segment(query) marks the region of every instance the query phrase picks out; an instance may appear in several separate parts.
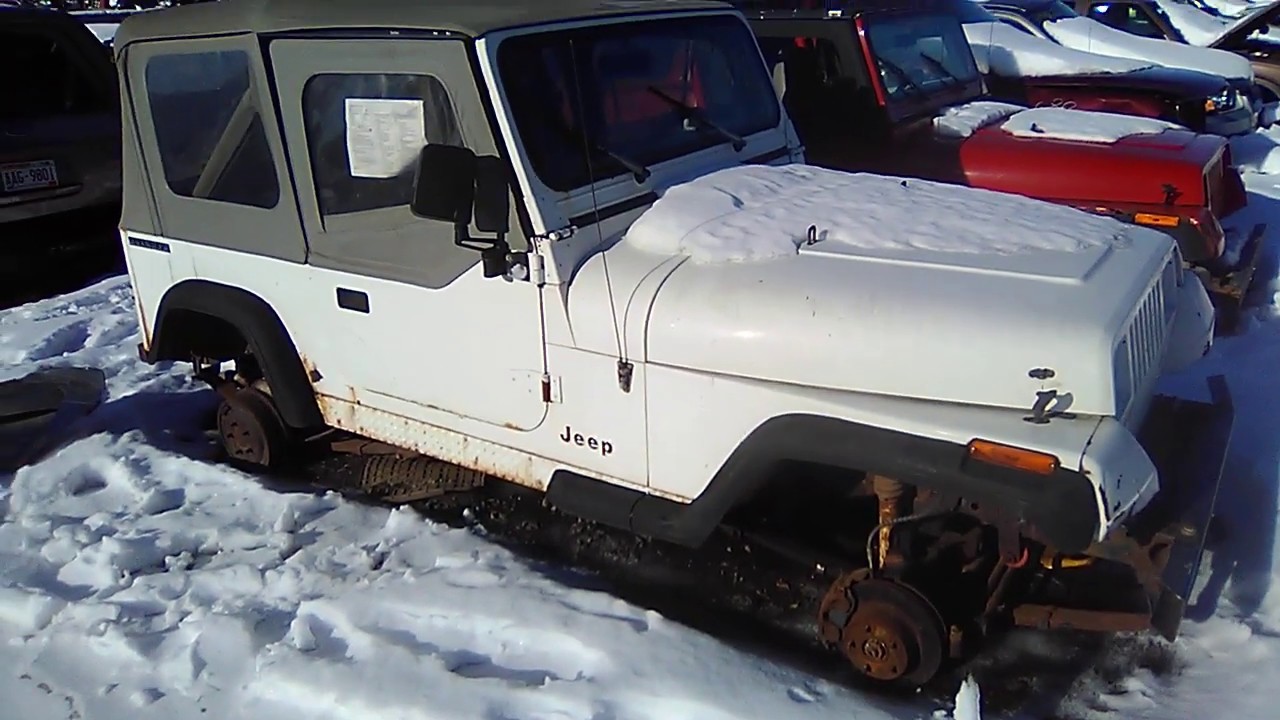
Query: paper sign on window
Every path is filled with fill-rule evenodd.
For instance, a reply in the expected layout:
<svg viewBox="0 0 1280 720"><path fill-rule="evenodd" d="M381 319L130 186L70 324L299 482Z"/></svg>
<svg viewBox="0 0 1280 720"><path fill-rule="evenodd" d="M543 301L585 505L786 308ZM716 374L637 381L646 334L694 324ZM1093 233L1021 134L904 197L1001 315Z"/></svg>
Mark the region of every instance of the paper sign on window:
<svg viewBox="0 0 1280 720"><path fill-rule="evenodd" d="M352 177L389 178L399 174L417 160L425 143L424 103L420 100L347 98L345 102L347 151Z"/></svg>

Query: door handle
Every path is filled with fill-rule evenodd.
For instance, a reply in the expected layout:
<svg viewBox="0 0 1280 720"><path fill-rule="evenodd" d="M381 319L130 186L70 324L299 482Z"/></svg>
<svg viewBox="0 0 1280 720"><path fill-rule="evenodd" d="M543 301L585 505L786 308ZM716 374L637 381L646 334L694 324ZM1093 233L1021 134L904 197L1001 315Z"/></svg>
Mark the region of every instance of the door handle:
<svg viewBox="0 0 1280 720"><path fill-rule="evenodd" d="M340 287L336 289L337 303L339 307L345 309L363 313L370 313L369 296L364 292Z"/></svg>

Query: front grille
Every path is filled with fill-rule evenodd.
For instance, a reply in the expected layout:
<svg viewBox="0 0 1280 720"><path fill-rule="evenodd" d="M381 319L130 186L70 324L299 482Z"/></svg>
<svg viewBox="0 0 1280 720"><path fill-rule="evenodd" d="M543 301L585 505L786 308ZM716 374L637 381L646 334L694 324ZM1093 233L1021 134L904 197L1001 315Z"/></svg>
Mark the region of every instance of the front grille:
<svg viewBox="0 0 1280 720"><path fill-rule="evenodd" d="M1117 414L1123 416L1130 401L1139 393L1144 392L1154 373L1158 372L1165 345L1166 333L1170 317L1165 301L1167 296L1176 298L1176 268L1170 271L1171 265L1167 264L1158 280L1151 288L1141 303L1116 349L1118 356L1114 366L1117 373L1127 373L1128 377L1117 377L1118 384L1126 385L1128 391L1117 397ZM1170 264L1175 261L1171 256Z"/></svg>

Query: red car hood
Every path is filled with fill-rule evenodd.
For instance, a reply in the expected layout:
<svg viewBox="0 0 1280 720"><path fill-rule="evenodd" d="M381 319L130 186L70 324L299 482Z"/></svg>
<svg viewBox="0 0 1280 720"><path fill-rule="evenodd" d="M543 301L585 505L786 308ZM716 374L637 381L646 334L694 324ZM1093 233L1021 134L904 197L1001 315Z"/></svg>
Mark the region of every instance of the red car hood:
<svg viewBox="0 0 1280 720"><path fill-rule="evenodd" d="M1046 200L1079 202L1166 203L1167 185L1177 189L1176 205L1196 206L1204 204L1206 178L1215 175L1215 165L1222 164L1227 145L1224 138L1178 129L1167 129L1157 134L1131 135L1109 142L1018 136L1004 130L999 122L978 129L960 146L960 165L968 183L976 187L1028 195Z"/></svg>

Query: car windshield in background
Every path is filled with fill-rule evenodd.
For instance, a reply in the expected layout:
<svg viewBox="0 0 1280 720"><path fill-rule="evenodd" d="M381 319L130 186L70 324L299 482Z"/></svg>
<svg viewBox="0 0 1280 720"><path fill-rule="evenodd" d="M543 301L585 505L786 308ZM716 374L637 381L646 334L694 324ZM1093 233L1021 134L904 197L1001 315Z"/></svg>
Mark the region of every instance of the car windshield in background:
<svg viewBox="0 0 1280 720"><path fill-rule="evenodd" d="M725 15L689 19L655 20L513 37L503 42L498 53L499 70L516 124L535 171L547 186L560 192L587 185L593 173L596 180L628 173L644 178L653 164L718 144L741 145L741 138L774 127L781 121L778 103L751 31L740 20Z"/></svg>
<svg viewBox="0 0 1280 720"><path fill-rule="evenodd" d="M4 69L0 74L0 120L26 120L108 111L108 102L85 75L82 68L60 38L40 29L0 28L0 64Z"/></svg>
<svg viewBox="0 0 1280 720"><path fill-rule="evenodd" d="M915 15L885 15L868 18L866 25L867 38L889 102L913 100L977 81L979 73L963 29L953 16L929 14Z"/></svg>
<svg viewBox="0 0 1280 720"><path fill-rule="evenodd" d="M1054 21L1078 17L1078 13L1073 10L1070 6L1060 0L1054 0L1037 7L1030 13L1030 18L1038 24L1042 24Z"/></svg>

